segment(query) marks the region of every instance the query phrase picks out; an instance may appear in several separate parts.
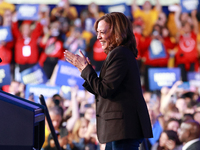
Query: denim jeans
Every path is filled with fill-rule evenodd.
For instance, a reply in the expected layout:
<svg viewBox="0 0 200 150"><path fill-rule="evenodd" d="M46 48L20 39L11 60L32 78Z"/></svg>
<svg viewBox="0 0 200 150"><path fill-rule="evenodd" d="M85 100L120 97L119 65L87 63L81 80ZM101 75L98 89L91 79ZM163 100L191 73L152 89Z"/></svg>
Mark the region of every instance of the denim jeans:
<svg viewBox="0 0 200 150"><path fill-rule="evenodd" d="M141 139L126 139L115 141L110 142L106 143L106 147L105 150L138 150L140 143L142 143L144 139L143 138Z"/></svg>

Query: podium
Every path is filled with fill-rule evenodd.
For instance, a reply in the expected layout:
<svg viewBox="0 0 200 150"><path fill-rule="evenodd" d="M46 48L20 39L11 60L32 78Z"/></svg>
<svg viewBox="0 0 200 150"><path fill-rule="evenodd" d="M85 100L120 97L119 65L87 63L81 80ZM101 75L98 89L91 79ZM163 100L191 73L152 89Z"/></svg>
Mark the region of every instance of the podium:
<svg viewBox="0 0 200 150"><path fill-rule="evenodd" d="M2 91L0 89L0 150L40 150L44 142L45 134L44 136L45 128L44 130L45 124L45 108L44 106L24 99L10 94Z"/></svg>

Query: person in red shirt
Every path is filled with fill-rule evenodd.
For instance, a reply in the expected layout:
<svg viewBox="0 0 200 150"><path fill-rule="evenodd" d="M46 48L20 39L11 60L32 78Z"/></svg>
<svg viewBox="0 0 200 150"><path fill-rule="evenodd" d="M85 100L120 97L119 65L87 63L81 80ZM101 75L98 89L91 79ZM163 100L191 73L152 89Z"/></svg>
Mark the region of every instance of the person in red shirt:
<svg viewBox="0 0 200 150"><path fill-rule="evenodd" d="M1 61L0 65L10 64L12 60L12 49L11 51L12 46L13 45L9 44L11 42L8 42L8 45L6 42L2 41L0 43L0 58L2 59L2 63Z"/></svg>
<svg viewBox="0 0 200 150"><path fill-rule="evenodd" d="M142 59L141 59L143 55L141 52L140 47L140 42L139 42L142 37L143 27L144 29L144 23L141 17L138 17L137 19L136 17L133 23L133 32L135 36L137 48L138 50L138 55L136 59L137 59L138 65L141 73L142 69L141 71L142 63Z"/></svg>
<svg viewBox="0 0 200 150"><path fill-rule="evenodd" d="M5 42L7 41L0 41L0 57L2 60L1 65L10 64L11 64L12 58L12 49L14 45L13 41ZM9 9L5 9L3 14L2 21L2 25L0 22L0 26L1 25L5 27L7 27L11 26L12 20L12 11Z"/></svg>
<svg viewBox="0 0 200 150"><path fill-rule="evenodd" d="M21 72L24 70L33 66L38 62L39 58L39 52L37 44L38 39L41 34L42 36L43 28L43 27L38 21L35 28L32 32L31 27L31 21L23 21L22 25L21 26L19 31L18 26L18 22L14 22L12 26L12 29L13 35L16 41L15 46L14 53L15 57L14 58L15 62L19 65L20 71Z"/></svg>
<svg viewBox="0 0 200 150"><path fill-rule="evenodd" d="M169 32L167 28L166 27L162 28L158 25L155 25L151 36L147 37L142 37L139 42L140 48L142 55L142 60L144 61L145 67L145 76L144 74L145 82L145 89L148 90L149 90L148 69L154 67L167 67L168 62L169 58L169 50L173 49L174 48L176 44L174 44L171 40L169 36Z"/></svg>
<svg viewBox="0 0 200 150"><path fill-rule="evenodd" d="M64 58L63 55L64 50L63 49L63 42L61 41L60 32L60 22L57 20L50 23L50 28L49 30L48 28L46 33L42 38L42 39L40 43L40 47L43 48L43 52L41 54L39 61L39 63L43 68L48 78L50 78L52 74L53 70L59 59L63 59Z"/></svg>
<svg viewBox="0 0 200 150"><path fill-rule="evenodd" d="M179 31L177 34L178 50L176 54L175 55L175 62L177 67L180 67L181 71L181 76L183 81L187 81L187 72L190 71L197 71L198 69L198 57L197 42L198 26L198 22L196 16L197 10L193 10L191 13L192 22L189 21L189 20L182 22L184 21L181 22L179 18L180 18L181 12L181 7L179 7L179 8L175 13L175 20L176 26L177 26Z"/></svg>

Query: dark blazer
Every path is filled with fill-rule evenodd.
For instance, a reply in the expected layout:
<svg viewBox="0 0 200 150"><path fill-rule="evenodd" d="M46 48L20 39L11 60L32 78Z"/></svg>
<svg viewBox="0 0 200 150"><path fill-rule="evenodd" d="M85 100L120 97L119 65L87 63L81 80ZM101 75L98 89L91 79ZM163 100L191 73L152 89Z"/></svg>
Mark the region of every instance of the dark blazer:
<svg viewBox="0 0 200 150"><path fill-rule="evenodd" d="M200 148L200 141L198 141L189 146L186 150L199 150Z"/></svg>
<svg viewBox="0 0 200 150"><path fill-rule="evenodd" d="M100 74L99 78L90 64L82 71L81 76L85 79L85 83L83 85L87 90L96 95L96 106L97 128L97 135L100 143L105 143L118 140L130 138L152 138L152 128L147 108L143 96L141 88L140 78L138 65L136 60L132 52L127 48L123 46L120 46L110 51L103 65Z"/></svg>

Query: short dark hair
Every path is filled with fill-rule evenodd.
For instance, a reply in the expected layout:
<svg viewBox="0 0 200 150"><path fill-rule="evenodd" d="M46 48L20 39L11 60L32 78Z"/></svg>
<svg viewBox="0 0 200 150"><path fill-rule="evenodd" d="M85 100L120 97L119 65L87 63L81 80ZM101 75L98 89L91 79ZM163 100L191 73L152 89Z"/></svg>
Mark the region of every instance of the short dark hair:
<svg viewBox="0 0 200 150"><path fill-rule="evenodd" d="M136 47L136 42L135 37L133 33L133 29L131 21L122 13L118 12L114 12L106 14L97 20L94 25L95 30L97 31L98 23L102 20L109 24L109 31L111 34L110 40L110 44L108 48L108 50L104 51L107 53L113 49L118 46L123 45L127 47L133 52L135 57L137 57L138 51Z"/></svg>
<svg viewBox="0 0 200 150"><path fill-rule="evenodd" d="M54 106L54 107L49 108L49 114L51 112L55 114L55 115L59 115L59 116L63 117L63 109L62 108L58 106Z"/></svg>
<svg viewBox="0 0 200 150"><path fill-rule="evenodd" d="M176 132L172 130L166 130L162 132L166 133L169 139L174 141L176 144L176 145L180 145L181 143L178 138L177 132Z"/></svg>

